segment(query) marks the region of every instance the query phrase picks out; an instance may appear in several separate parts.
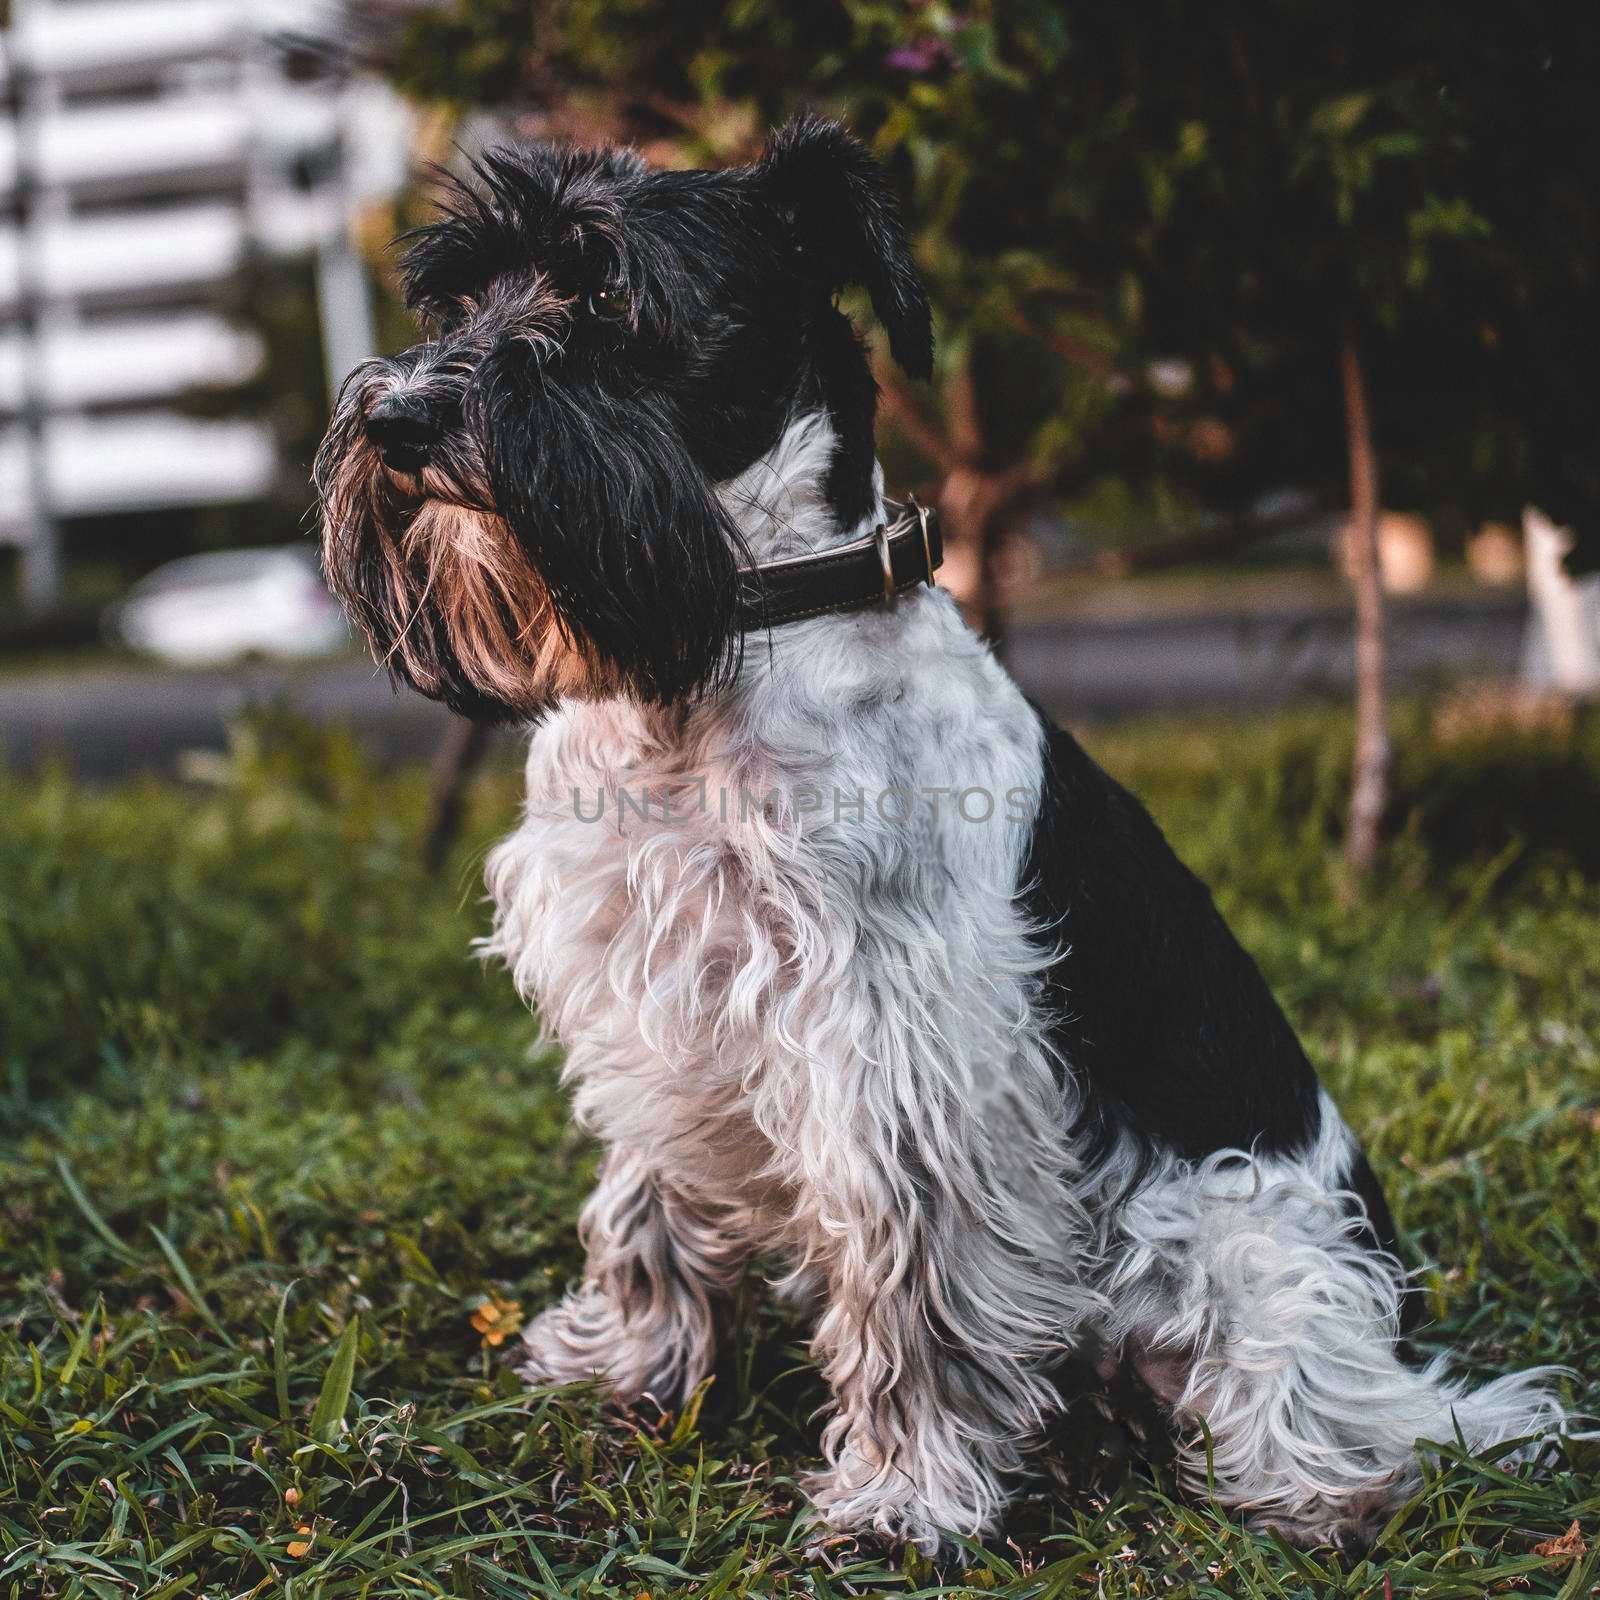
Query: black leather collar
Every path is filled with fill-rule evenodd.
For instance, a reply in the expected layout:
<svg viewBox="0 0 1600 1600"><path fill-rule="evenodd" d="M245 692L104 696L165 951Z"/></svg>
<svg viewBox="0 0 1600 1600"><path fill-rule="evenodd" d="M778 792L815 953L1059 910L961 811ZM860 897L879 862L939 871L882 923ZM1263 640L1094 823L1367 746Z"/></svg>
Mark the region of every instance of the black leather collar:
<svg viewBox="0 0 1600 1600"><path fill-rule="evenodd" d="M935 586L934 573L943 561L942 533L937 513L911 497L892 523L878 525L871 534L843 546L739 570L738 623L741 631L757 631L817 616L892 602L897 593L922 583Z"/></svg>

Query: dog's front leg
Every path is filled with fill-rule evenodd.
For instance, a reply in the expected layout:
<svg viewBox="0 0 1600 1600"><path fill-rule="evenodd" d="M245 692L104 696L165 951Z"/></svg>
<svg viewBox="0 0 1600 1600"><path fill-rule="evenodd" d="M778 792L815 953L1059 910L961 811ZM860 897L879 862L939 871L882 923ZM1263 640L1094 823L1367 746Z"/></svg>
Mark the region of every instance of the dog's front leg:
<svg viewBox="0 0 1600 1600"><path fill-rule="evenodd" d="M602 1159L599 1183L582 1210L579 1229L587 1254L584 1283L530 1323L524 1333L525 1357L518 1370L531 1384L544 1385L600 1378L624 1401L648 1395L664 1407L679 1404L710 1371L715 1357L720 1302L734 1286L750 1250L736 1211L697 1206L664 1180L641 1154L613 1146Z"/></svg>
<svg viewBox="0 0 1600 1600"><path fill-rule="evenodd" d="M909 1542L933 1555L953 1533L978 1538L994 1530L1006 1498L1006 1480L1058 1397L1041 1375L1041 1293L1046 1275L950 1194L917 1193L900 1172L894 1182L877 1180L859 1154L855 1165L835 1169L849 1180L819 1198L813 1245L826 1267L826 1299L812 1344L833 1393L835 1411L821 1441L829 1468L806 1483L820 1518L836 1530L872 1532L892 1543Z"/></svg>

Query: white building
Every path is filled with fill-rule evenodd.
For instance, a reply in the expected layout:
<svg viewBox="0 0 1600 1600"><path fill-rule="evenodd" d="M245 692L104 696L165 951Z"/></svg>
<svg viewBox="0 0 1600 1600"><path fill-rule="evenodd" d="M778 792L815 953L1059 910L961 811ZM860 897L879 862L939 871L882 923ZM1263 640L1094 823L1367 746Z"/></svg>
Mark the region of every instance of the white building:
<svg viewBox="0 0 1600 1600"><path fill-rule="evenodd" d="M349 236L354 206L400 186L410 141L403 107L377 82L294 84L285 73L283 39L329 32L331 14L314 0L12 0L9 27L0 32L0 87L9 113L0 123L0 541L20 544L25 598L47 604L60 588L58 518L81 514L213 504L257 498L278 470L271 433L257 421L198 421L173 412L173 399L189 388L229 386L253 376L263 359L259 343L208 308L252 251L316 256L326 365L334 383L373 346L366 276Z"/></svg>

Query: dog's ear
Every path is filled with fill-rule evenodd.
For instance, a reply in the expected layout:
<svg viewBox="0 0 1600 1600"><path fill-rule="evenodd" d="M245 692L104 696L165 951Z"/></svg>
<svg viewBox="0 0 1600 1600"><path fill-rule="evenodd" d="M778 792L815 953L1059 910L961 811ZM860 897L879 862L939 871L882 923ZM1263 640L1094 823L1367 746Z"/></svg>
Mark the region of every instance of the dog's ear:
<svg viewBox="0 0 1600 1600"><path fill-rule="evenodd" d="M510 342L482 364L469 410L481 435L496 442L488 463L494 503L529 565L536 571L567 639L636 698L660 705L682 700L726 679L740 652L734 614L738 565L748 560L713 484L675 441L681 432L658 397L642 389L623 400L598 387L549 380L547 370Z"/></svg>
<svg viewBox="0 0 1600 1600"><path fill-rule="evenodd" d="M867 288L875 312L887 332L892 353L902 368L914 378L928 378L932 369L932 328L926 295L911 256L897 206L880 166L867 149L837 122L803 110L773 134L755 171L767 198L789 222L793 247L835 289L854 282Z"/></svg>

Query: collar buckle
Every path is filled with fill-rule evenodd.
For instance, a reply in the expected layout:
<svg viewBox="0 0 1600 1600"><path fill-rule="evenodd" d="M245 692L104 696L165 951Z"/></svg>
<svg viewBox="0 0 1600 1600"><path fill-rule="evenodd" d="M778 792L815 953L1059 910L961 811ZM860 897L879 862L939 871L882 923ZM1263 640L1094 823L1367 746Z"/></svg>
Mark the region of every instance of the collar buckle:
<svg viewBox="0 0 1600 1600"><path fill-rule="evenodd" d="M910 495L895 513L846 545L784 558L740 570L736 618L741 632L761 630L830 613L891 605L900 591L924 583L937 588L936 570L942 558L942 541L937 513Z"/></svg>

